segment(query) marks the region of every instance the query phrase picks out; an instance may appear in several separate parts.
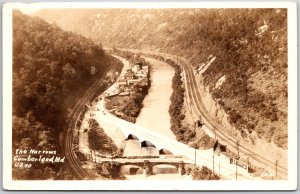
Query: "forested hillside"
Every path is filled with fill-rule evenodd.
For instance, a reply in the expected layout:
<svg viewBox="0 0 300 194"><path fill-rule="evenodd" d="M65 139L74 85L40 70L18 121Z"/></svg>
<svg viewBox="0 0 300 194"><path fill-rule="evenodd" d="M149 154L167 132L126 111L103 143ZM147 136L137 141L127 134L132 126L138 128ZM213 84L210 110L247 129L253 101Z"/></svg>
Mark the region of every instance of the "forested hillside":
<svg viewBox="0 0 300 194"><path fill-rule="evenodd" d="M14 11L13 14L13 119L13 155L17 149L55 150L58 155L62 156L62 151L59 144L59 135L66 127L66 122L68 119L68 115L77 100L91 83L104 76L111 67L112 58L105 54L101 46L88 39L70 32L65 32L55 25L51 25L39 18L33 18L23 14L18 11ZM48 179L73 178L66 175L62 165L51 165L36 163L30 169L14 169L13 174L13 178L18 179ZM91 67L95 67L96 73L91 76ZM50 173L45 173L43 169L46 169Z"/></svg>
<svg viewBox="0 0 300 194"><path fill-rule="evenodd" d="M255 137L260 137L270 142L274 142L277 146L287 148L287 33L287 9L178 9L174 10L170 9L143 10L139 9L113 9L109 10L101 9L94 9L78 14L78 10L65 10L63 18L57 14L62 11L48 10L43 10L36 14L51 22L55 22L69 30L75 31L102 43L106 46L130 48L152 49L182 56L190 61L194 68L206 66L202 72L205 87L208 87L213 97L225 111L229 115L228 120L241 134L244 138L248 138L255 144Z"/></svg>

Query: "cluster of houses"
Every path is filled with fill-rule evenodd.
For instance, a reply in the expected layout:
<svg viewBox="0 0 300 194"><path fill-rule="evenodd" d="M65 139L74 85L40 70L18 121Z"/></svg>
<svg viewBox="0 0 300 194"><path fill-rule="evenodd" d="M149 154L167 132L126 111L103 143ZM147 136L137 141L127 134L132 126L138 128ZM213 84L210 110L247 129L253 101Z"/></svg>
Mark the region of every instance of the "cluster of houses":
<svg viewBox="0 0 300 194"><path fill-rule="evenodd" d="M113 96L117 95L126 96L131 94L129 93L133 90L133 86L137 84L144 85L148 85L149 66L147 62L142 58L138 58L131 62L129 67L126 71L124 75L121 75L120 79L117 82L116 87L114 90L114 92L109 94L108 96Z"/></svg>
<svg viewBox="0 0 300 194"><path fill-rule="evenodd" d="M118 87L121 92L119 95L129 95L132 89L132 86L136 84L137 83L148 84L149 66L144 59L141 58L136 60L129 66L131 66L127 71L123 77L118 81Z"/></svg>

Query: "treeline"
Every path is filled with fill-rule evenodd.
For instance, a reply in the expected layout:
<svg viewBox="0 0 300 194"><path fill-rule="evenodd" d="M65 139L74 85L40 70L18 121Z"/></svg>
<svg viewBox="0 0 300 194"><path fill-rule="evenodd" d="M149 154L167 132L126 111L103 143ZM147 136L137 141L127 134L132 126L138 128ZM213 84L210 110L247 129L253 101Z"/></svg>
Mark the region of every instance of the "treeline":
<svg viewBox="0 0 300 194"><path fill-rule="evenodd" d="M104 76L106 71L111 67L111 57L106 56L100 45L96 45L90 40L70 32L65 32L55 25L51 25L40 19L27 16L18 11L13 11L13 111L13 135L13 155L15 149L23 149L56 150L60 155L62 153L59 143L59 135L65 127L66 121L71 110L77 99L82 93L94 80ZM44 164L33 166L30 170L22 169L14 169L13 173L13 177L17 179L64 179L64 176L57 176L63 167L59 165L52 166ZM46 168L45 166L53 172L42 176L31 176L33 171L37 172ZM94 75L91 75L91 69L94 67L96 71Z"/></svg>
<svg viewBox="0 0 300 194"><path fill-rule="evenodd" d="M140 112L143 107L143 101L147 94L148 94L148 90L149 86L147 85L137 84L133 86L130 96L127 103L123 106L119 110L127 116L123 118L126 120L135 123L136 119L138 116Z"/></svg>
<svg viewBox="0 0 300 194"><path fill-rule="evenodd" d="M143 47L156 48L162 51L186 57L195 67L208 62L208 56L216 57L215 61L211 64L203 74L205 86L209 88L214 98L221 106L229 116L229 122L239 131L241 135L254 143L257 136L273 142L280 147L287 148L288 137L287 122L287 36L287 9L202 9L188 10L182 9L177 12L173 10L151 10L141 13L131 10L137 17L126 17L126 13L120 11L124 19L120 21L123 29L134 29L130 36L121 34L117 35L107 36L108 41L112 37L119 42L114 42L115 46L138 48ZM144 13L152 15L154 19L144 20L140 19ZM223 75L227 78L218 89L216 84ZM132 41L141 39L141 34L144 41ZM152 29L150 34L145 34L148 30ZM128 20L137 20L132 23ZM142 22L147 24L141 26Z"/></svg>
<svg viewBox="0 0 300 194"><path fill-rule="evenodd" d="M193 55L191 59L195 65L206 61L206 57L212 54L216 56L216 60L207 69L203 74L204 80L204 84L210 88L214 98L226 112L229 116L229 122L235 126L240 132L243 137L248 138L255 144L252 133L254 132L260 137L266 138L270 142L272 141L280 147L287 148L287 20L286 10L282 9L244 9L242 10L214 10L209 14L202 16L202 20L196 23L197 28L189 32L189 35L182 36L181 42L187 38L191 41L202 40L201 44L194 45L198 49L193 49ZM226 80L219 89L215 87L218 80L225 75Z"/></svg>
<svg viewBox="0 0 300 194"><path fill-rule="evenodd" d="M169 29L179 29L174 33L169 34L162 30L156 37L158 39L168 36L170 41L165 43L160 49L179 55L184 56L196 67L209 61L208 56L216 56L215 60L202 75L204 79L204 85L208 87L214 98L229 116L228 120L240 133L244 138L248 139L254 144L257 136L275 144L280 147L287 148L288 137L287 122L287 99L288 95L287 88L287 9L206 9L208 10L192 11L191 9L191 14L172 15L174 19L168 18ZM227 78L220 87L216 87L216 84L223 75ZM148 43L155 47L157 40L156 42Z"/></svg>
<svg viewBox="0 0 300 194"><path fill-rule="evenodd" d="M64 10L65 17L57 17L60 11L44 10L37 14L50 20L58 22L62 26L71 21L78 23L76 19L83 21L92 21L83 24L79 29L77 25L70 29L103 42L107 45L126 48L149 48L185 57L195 67L208 62L208 56L217 57L203 74L205 86L209 88L215 100L219 103L229 116L229 122L236 127L245 138L253 138L257 136L268 140L283 148L287 148L287 98L288 94L287 89L287 9L272 9L267 9L150 9L141 11L136 9L116 10L108 9L104 10L96 9L80 14L75 10ZM225 75L226 79L219 89L215 87L219 79Z"/></svg>
<svg viewBox="0 0 300 194"><path fill-rule="evenodd" d="M172 79L172 87L173 91L171 97L170 96L171 103L169 109L169 111L171 119L171 129L175 135L177 140L180 141L184 143L188 143L194 140L196 134L195 131L194 131L187 127L182 126L182 120L184 120L185 116L182 112L183 108L184 100L184 92L185 92L184 88L181 74L182 70L178 64L177 64L173 61L169 59L165 62L175 69L175 73Z"/></svg>

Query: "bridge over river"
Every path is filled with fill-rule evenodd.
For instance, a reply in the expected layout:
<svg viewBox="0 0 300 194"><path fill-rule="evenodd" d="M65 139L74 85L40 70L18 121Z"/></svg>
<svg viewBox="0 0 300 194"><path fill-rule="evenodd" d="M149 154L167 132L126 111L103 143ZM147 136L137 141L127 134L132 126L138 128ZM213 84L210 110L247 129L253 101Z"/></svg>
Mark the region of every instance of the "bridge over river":
<svg viewBox="0 0 300 194"><path fill-rule="evenodd" d="M191 147L187 145L165 136L157 133L153 131L137 125L121 119L113 115L106 110L104 98L100 99L97 104L97 113L95 118L112 124L112 125L117 126L127 139L134 139L140 144L141 148L152 149L157 150L157 154L164 151L178 156L183 156L197 165L202 166L206 166L214 171L218 167L221 177L227 179L236 179L236 172L238 175L239 179L254 179L246 170L240 168L235 165L231 164L225 159L221 157L215 156L214 157L212 149L206 150L198 150ZM153 155L153 152L149 155Z"/></svg>

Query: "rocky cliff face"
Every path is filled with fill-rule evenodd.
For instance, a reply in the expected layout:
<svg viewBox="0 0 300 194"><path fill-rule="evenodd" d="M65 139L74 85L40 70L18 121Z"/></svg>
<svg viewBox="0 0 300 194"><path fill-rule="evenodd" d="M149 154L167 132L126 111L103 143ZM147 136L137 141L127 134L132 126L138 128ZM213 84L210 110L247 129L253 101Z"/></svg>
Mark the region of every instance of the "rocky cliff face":
<svg viewBox="0 0 300 194"><path fill-rule="evenodd" d="M228 134L237 139L241 144L246 145L254 150L264 153L264 155L271 159L275 160L280 159L281 165L287 165L288 159L286 150L272 142L267 142L264 138L260 138L259 134L255 131L247 134L247 136L243 135L237 127L230 122L230 116L224 109L222 105L217 101L213 98L213 94L209 90L209 88L204 86L203 81L203 77L201 74L196 76L196 80L198 81L199 85L198 85L202 100L206 108L210 113L213 116L218 120L219 120L222 125ZM214 138L214 131L207 131L208 129L205 130L210 137ZM282 122L280 127L287 126L287 124ZM277 123L270 123L271 126ZM203 140L202 136L200 140Z"/></svg>
<svg viewBox="0 0 300 194"><path fill-rule="evenodd" d="M287 148L287 33L287 9L167 9L163 10L139 9L94 9L78 13L78 10L63 10L63 16L59 17L55 10L43 10L36 14L51 22L55 21L60 26L92 38L96 41L102 42L105 46L131 48L152 49L182 56L189 60L195 70L201 74L203 79L202 83L208 92L203 94L209 110L218 116L224 125L234 127L242 137L255 142L258 137L283 148Z"/></svg>

